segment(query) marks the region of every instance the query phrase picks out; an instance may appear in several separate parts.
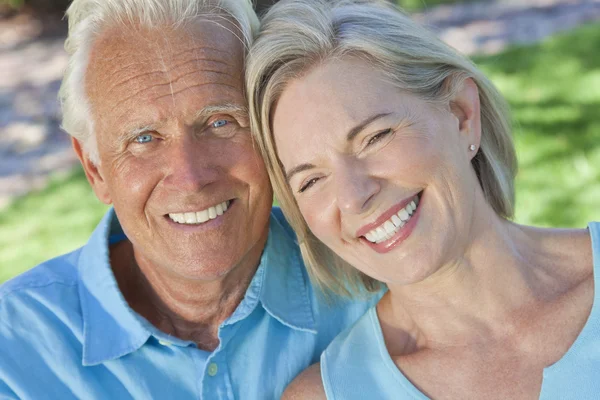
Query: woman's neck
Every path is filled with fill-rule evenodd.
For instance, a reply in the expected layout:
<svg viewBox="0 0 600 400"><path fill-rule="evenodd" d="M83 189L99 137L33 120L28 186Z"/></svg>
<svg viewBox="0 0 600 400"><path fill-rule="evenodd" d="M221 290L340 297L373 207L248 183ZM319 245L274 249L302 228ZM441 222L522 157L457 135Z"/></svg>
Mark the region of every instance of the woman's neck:
<svg viewBox="0 0 600 400"><path fill-rule="evenodd" d="M390 353L398 352L405 354L424 348L438 348L498 340L521 331L528 320L549 299L572 285L573 277L567 277L560 266L568 263L573 254L560 246L567 235L552 230L524 227L494 216L474 227L463 254L448 261L423 281L408 285L388 285L390 289L378 306L380 320L388 342L388 337L398 337L396 344L390 343Z"/></svg>

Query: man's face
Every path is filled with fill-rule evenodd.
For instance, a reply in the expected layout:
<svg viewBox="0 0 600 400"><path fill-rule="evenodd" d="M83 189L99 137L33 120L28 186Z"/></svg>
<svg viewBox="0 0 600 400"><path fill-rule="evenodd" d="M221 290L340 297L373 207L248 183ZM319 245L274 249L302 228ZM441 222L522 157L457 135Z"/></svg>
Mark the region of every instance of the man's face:
<svg viewBox="0 0 600 400"><path fill-rule="evenodd" d="M84 159L84 167L98 197L106 203L112 203L125 232L133 244L138 263L146 263L181 278L210 281L224 276L250 258L256 263L266 240L272 193L264 165L252 143L243 91L243 46L233 33L235 26L223 26L207 21L200 21L178 29L107 29L93 45L85 85L90 101L101 164L96 167Z"/></svg>

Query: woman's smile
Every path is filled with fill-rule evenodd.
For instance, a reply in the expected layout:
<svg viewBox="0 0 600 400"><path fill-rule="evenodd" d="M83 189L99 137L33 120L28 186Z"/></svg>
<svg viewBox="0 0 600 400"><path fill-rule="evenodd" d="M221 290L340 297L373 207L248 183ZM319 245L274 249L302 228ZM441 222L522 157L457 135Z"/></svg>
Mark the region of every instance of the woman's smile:
<svg viewBox="0 0 600 400"><path fill-rule="evenodd" d="M390 208L379 216L376 221L366 225L359 229L356 234L360 241L379 253L384 253L390 251L409 237L416 225L421 210L420 201L421 193L408 197Z"/></svg>

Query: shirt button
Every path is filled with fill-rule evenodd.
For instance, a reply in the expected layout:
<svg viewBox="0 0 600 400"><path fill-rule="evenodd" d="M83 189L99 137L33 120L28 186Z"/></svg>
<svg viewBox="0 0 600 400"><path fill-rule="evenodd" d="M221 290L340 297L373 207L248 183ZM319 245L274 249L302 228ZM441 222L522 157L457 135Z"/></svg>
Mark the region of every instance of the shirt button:
<svg viewBox="0 0 600 400"><path fill-rule="evenodd" d="M172 344L168 342L160 340L159 339L159 344L163 346L171 346Z"/></svg>
<svg viewBox="0 0 600 400"><path fill-rule="evenodd" d="M218 367L216 363L210 363L208 367L208 375L212 377L214 377L218 372Z"/></svg>

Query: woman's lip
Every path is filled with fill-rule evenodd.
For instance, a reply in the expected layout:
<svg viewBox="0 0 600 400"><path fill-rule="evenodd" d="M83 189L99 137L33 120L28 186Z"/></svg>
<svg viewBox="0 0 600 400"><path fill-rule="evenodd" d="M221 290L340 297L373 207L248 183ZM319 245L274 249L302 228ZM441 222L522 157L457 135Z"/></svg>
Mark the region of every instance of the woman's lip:
<svg viewBox="0 0 600 400"><path fill-rule="evenodd" d="M357 230L355 236L358 238L365 235L372 230L380 226L389 219L395 214L408 205L414 198L418 193L412 195L393 206L383 213L372 223L366 225Z"/></svg>
<svg viewBox="0 0 600 400"><path fill-rule="evenodd" d="M364 243L372 249L381 254L389 252L405 241L412 233L420 217L420 213L422 209L423 199L421 199L417 208L407 223L391 238L381 243L372 243L362 236L359 240Z"/></svg>

